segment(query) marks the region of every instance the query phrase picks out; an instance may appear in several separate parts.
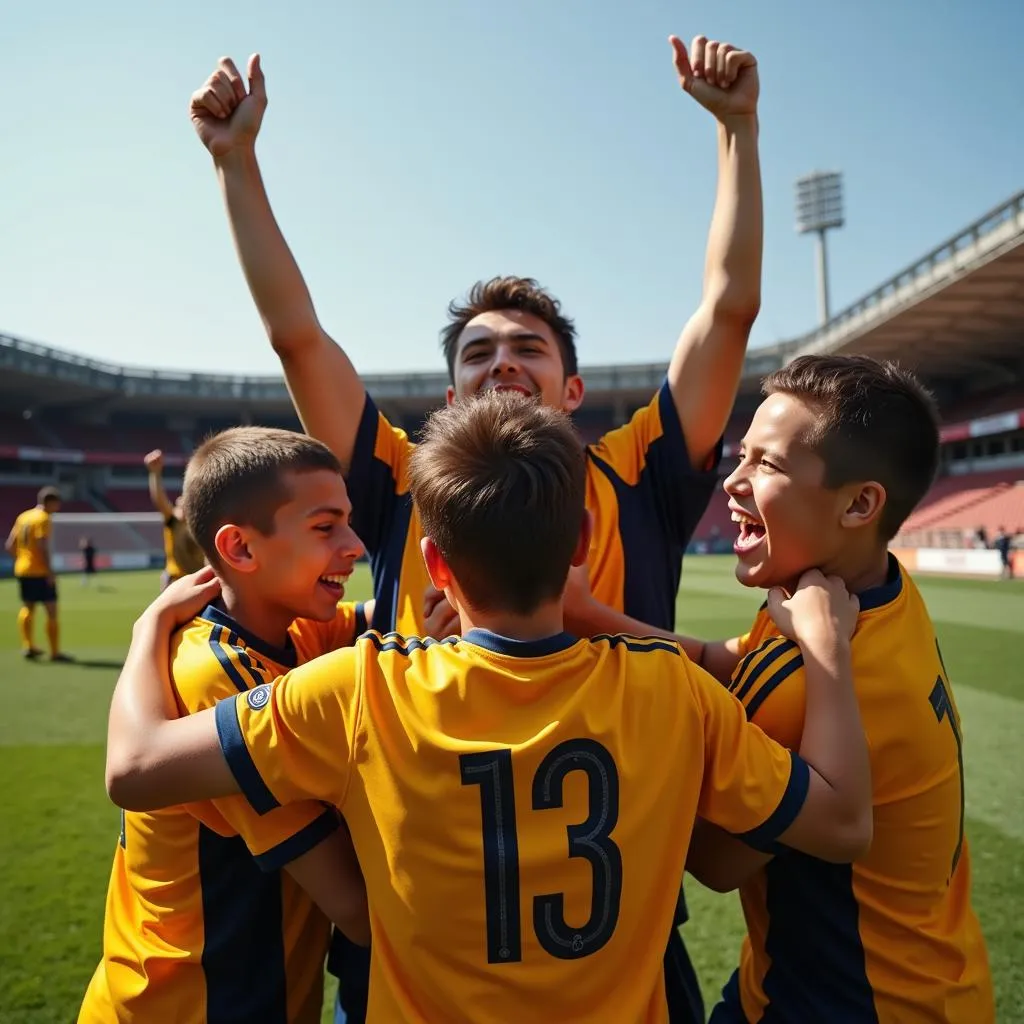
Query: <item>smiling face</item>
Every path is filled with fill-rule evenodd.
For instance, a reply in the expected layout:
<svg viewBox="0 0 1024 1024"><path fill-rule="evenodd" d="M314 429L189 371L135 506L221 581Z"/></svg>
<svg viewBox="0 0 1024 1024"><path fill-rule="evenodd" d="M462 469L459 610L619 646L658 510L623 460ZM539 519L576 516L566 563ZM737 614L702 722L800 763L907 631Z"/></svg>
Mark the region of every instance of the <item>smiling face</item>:
<svg viewBox="0 0 1024 1024"><path fill-rule="evenodd" d="M583 383L578 375L566 375L562 353L555 332L539 317L517 310L503 310L482 313L470 320L459 336L454 354L453 385L448 388L447 403L486 390L508 391L539 399L543 404L570 412L579 407L583 397Z"/></svg>
<svg viewBox="0 0 1024 1024"><path fill-rule="evenodd" d="M334 617L346 583L364 549L349 522L351 507L343 479L339 473L323 469L285 472L281 481L287 491L287 499L274 512L272 531L265 533L253 526L225 525L217 533L217 547L225 564L247 575L245 586L247 593L258 594L263 603L280 609L289 618L307 618L326 622Z"/></svg>
<svg viewBox="0 0 1024 1024"><path fill-rule="evenodd" d="M790 394L778 393L769 396L757 410L741 446L740 463L724 483L733 520L740 526L735 545L737 579L747 587L790 586L807 568L832 566L841 560L849 537L849 509L860 485L831 488L825 487L826 464L810 443L817 426L817 415L811 406Z"/></svg>

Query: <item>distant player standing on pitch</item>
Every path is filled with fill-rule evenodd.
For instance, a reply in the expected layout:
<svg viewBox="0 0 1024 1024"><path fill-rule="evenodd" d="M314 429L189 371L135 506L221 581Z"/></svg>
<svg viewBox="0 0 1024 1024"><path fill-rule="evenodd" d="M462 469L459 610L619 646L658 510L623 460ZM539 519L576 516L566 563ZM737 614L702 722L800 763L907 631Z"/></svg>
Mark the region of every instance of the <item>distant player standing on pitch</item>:
<svg viewBox="0 0 1024 1024"><path fill-rule="evenodd" d="M167 494L162 482L163 452L156 448L145 456L144 461L147 471L150 497L154 506L163 517L163 534L165 557L165 568L161 576L161 590L178 578L196 571L204 565L205 557L200 547L191 536L185 519L180 496L172 503Z"/></svg>
<svg viewBox="0 0 1024 1024"><path fill-rule="evenodd" d="M759 309L763 231L757 116L759 85L756 61L750 53L697 36L689 53L679 38L671 37L675 70L681 86L717 121L718 188L707 245L702 300L679 336L663 386L631 421L587 448L588 506L596 522L590 557L593 590L601 600L643 620L672 629L683 553L716 485L721 437L733 406L750 331ZM214 159L240 261L306 431L331 446L345 470L358 530L371 556L377 605L372 627L416 636L427 632L426 620L447 607L431 585L418 550L422 529L410 495L407 469L414 445L377 410L347 354L320 325L306 284L271 211L254 150L268 98L258 56L251 58L248 90L234 63L227 58L193 96L190 111L195 130ZM573 320L562 314L558 301L531 278L506 276L473 285L465 302L452 302L442 335L450 379L448 403L485 390L509 390L571 413L583 402L584 385L578 371ZM704 1020L699 984L675 928L665 958L671 1020L683 1024ZM368 966L362 950L332 950L331 971L339 974L342 1003L335 1021L356 1024L363 1019ZM570 631L580 628L569 607L565 621ZM675 923L686 920L683 902Z"/></svg>
<svg viewBox="0 0 1024 1024"><path fill-rule="evenodd" d="M38 493L36 506L20 514L13 525L4 547L15 558L14 574L18 582L22 605L19 610L17 620L23 658L31 660L40 657L43 652L35 647L33 641L35 604L43 603L47 618L46 626L51 661L70 661L70 657L60 651L56 577L53 570L50 547L51 543L52 515L60 509L60 492L54 487L44 487Z"/></svg>

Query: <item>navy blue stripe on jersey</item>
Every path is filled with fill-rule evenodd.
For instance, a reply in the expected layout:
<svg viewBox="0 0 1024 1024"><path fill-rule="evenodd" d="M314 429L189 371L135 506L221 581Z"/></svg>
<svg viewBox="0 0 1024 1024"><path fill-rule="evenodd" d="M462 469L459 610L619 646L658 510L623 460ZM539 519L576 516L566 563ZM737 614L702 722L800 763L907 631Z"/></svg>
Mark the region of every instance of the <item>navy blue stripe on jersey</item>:
<svg viewBox="0 0 1024 1024"><path fill-rule="evenodd" d="M806 762L796 753L790 751L791 763L791 774L783 795L776 809L763 824L737 836L744 842L756 849L769 847L791 826L803 807L809 790L810 770Z"/></svg>
<svg viewBox="0 0 1024 1024"><path fill-rule="evenodd" d="M240 692L245 692L250 688L248 683L232 660L229 653L224 649L227 639L225 627L216 624L211 630L208 642L218 661L231 681Z"/></svg>
<svg viewBox="0 0 1024 1024"><path fill-rule="evenodd" d="M264 782L248 750L238 722L235 698L227 698L215 704L215 722L222 751L231 771L243 794L257 813L263 815L280 805Z"/></svg>
<svg viewBox="0 0 1024 1024"><path fill-rule="evenodd" d="M624 634L597 634L590 638L592 643L606 642L613 648L624 645L628 651L640 653L651 651L661 651L683 656L680 648L675 642L657 638L636 637Z"/></svg>
<svg viewBox="0 0 1024 1024"><path fill-rule="evenodd" d="M301 830L279 844L259 855L255 855L254 859L261 869L266 872L278 870L308 852L336 831L340 824L340 816L334 808L328 808L324 813Z"/></svg>
<svg viewBox="0 0 1024 1024"><path fill-rule="evenodd" d="M278 647L263 640L240 625L223 609L212 604L207 606L201 614L200 618L225 628L230 632L242 638L244 645L275 662L288 668L297 666L297 652L290 638L286 642L285 647ZM234 639L230 642L235 643Z"/></svg>
<svg viewBox="0 0 1024 1024"><path fill-rule="evenodd" d="M248 687L260 686L267 681L255 667L240 638L237 633L230 633L228 643L234 650L237 656L239 664L248 678Z"/></svg>
<svg viewBox="0 0 1024 1024"><path fill-rule="evenodd" d="M803 666L803 656L800 654L777 670L745 706L747 718L752 721L761 705L782 682Z"/></svg>
<svg viewBox="0 0 1024 1024"><path fill-rule="evenodd" d="M453 636L440 640L429 638L406 637L396 632L382 634L372 630L365 633L362 639L369 640L376 648L378 652L385 652L396 651L404 655L417 651L425 650L434 645L441 644L452 646L457 643L460 638Z"/></svg>
<svg viewBox="0 0 1024 1024"><path fill-rule="evenodd" d="M576 638L566 632L562 632L545 638L529 641L518 640L502 636L484 629L475 628L468 631L463 637L463 641L492 652L513 657L541 657L562 652L568 649L578 642Z"/></svg>
<svg viewBox="0 0 1024 1024"><path fill-rule="evenodd" d="M365 613L365 603L359 602L355 605L354 612L354 639L360 636L367 630L368 626Z"/></svg>
<svg viewBox="0 0 1024 1024"><path fill-rule="evenodd" d="M852 1022L859 1024L877 1024L878 1019L859 931L859 907L853 890L852 865L831 864L795 851L787 851L766 865L766 906L769 918L764 948L770 962L761 986L768 1002L760 1021L764 1024L790 1024L795 1021Z"/></svg>
<svg viewBox="0 0 1024 1024"><path fill-rule="evenodd" d="M770 646L772 645L777 638L773 636L763 641L760 646L749 652L741 659L733 673L733 676L727 688L732 692L735 692L735 688L740 685L746 672L753 661Z"/></svg>
<svg viewBox="0 0 1024 1024"><path fill-rule="evenodd" d="M766 642L765 647L776 645L775 649L766 654L763 658L752 665L746 678L737 680L737 686L733 691L735 696L742 701L759 679L763 678L768 670L775 662L788 653L798 649L798 645L792 641L779 637L773 637L771 642Z"/></svg>
<svg viewBox="0 0 1024 1024"><path fill-rule="evenodd" d="M394 629L397 619L400 591L400 580L405 547L412 518L413 505L411 494L393 495L390 504L390 516L391 526L381 547L370 553L370 564L376 602L373 617L369 626L382 632ZM375 460L374 465L376 473L390 475L385 465Z"/></svg>
<svg viewBox="0 0 1024 1024"><path fill-rule="evenodd" d="M868 611L884 606L897 598L901 592L903 584L902 575L898 561L890 552L888 558L888 568L886 582L880 586L872 588L858 595L859 603L861 612Z"/></svg>
<svg viewBox="0 0 1024 1024"><path fill-rule="evenodd" d="M199 824L198 859L203 911L204 941L201 961L206 983L206 1024L287 1024L287 994L280 873L267 874L259 870L241 837L223 837Z"/></svg>
<svg viewBox="0 0 1024 1024"><path fill-rule="evenodd" d="M400 577L407 536L412 517L412 500L408 493L398 494L393 469L374 455L380 421L378 410L370 396L366 395L346 481L353 506L352 525L366 547L369 559L376 602L371 628L384 632L394 628L397 618Z"/></svg>
<svg viewBox="0 0 1024 1024"><path fill-rule="evenodd" d="M714 1007L708 1020L708 1024L748 1024L747 1019L743 1011L740 994L739 975L738 969L731 976L723 988L721 1001Z"/></svg>

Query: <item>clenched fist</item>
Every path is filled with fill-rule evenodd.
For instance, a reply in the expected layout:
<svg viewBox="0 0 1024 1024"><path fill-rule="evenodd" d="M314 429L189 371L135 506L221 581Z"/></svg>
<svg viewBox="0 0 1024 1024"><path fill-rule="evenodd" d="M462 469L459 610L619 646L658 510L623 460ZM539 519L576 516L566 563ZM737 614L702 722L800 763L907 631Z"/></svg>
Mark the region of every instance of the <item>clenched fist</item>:
<svg viewBox="0 0 1024 1024"><path fill-rule="evenodd" d="M204 145L214 158L221 157L241 146L252 146L259 131L267 104L265 81L258 54L254 54L248 61L248 89L233 61L225 56L218 61L217 69L191 97L189 108L190 117L197 134Z"/></svg>
<svg viewBox="0 0 1024 1024"><path fill-rule="evenodd" d="M681 87L718 119L756 113L759 94L759 82L756 59L750 52L738 49L728 43L709 40L702 34L694 37L689 54L684 43L677 36L670 36L669 41L673 51L674 64Z"/></svg>

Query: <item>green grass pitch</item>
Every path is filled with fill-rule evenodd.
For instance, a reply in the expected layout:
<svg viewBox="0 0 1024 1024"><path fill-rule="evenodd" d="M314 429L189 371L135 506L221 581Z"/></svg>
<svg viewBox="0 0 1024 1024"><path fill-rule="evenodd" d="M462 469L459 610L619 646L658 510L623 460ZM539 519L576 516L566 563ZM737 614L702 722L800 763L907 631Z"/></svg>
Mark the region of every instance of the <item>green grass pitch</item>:
<svg viewBox="0 0 1024 1024"><path fill-rule="evenodd" d="M0 582L0 883L0 1024L66 1024L74 1019L86 985L99 957L105 889L118 828L118 815L103 789L104 742L109 695L129 639L133 619L157 589L156 573L99 576L87 590L75 576L61 579L63 645L79 659L74 665L25 664L18 655L15 619L17 596L13 581ZM1001 1022L1024 1022L1024 924L1019 896L1024 888L1024 793L1020 739L1024 734L1024 584L924 578L920 583L935 618L964 724L968 827L974 870L974 902L988 938ZM743 630L762 599L740 588L731 577L731 558L688 558L678 602L679 627L700 636L721 637ZM716 896L689 882L688 889L692 920L683 931L711 1003L736 962L742 922L734 896ZM364 569L352 579L350 597L368 597L369 579ZM42 641L42 616L35 626Z"/></svg>

